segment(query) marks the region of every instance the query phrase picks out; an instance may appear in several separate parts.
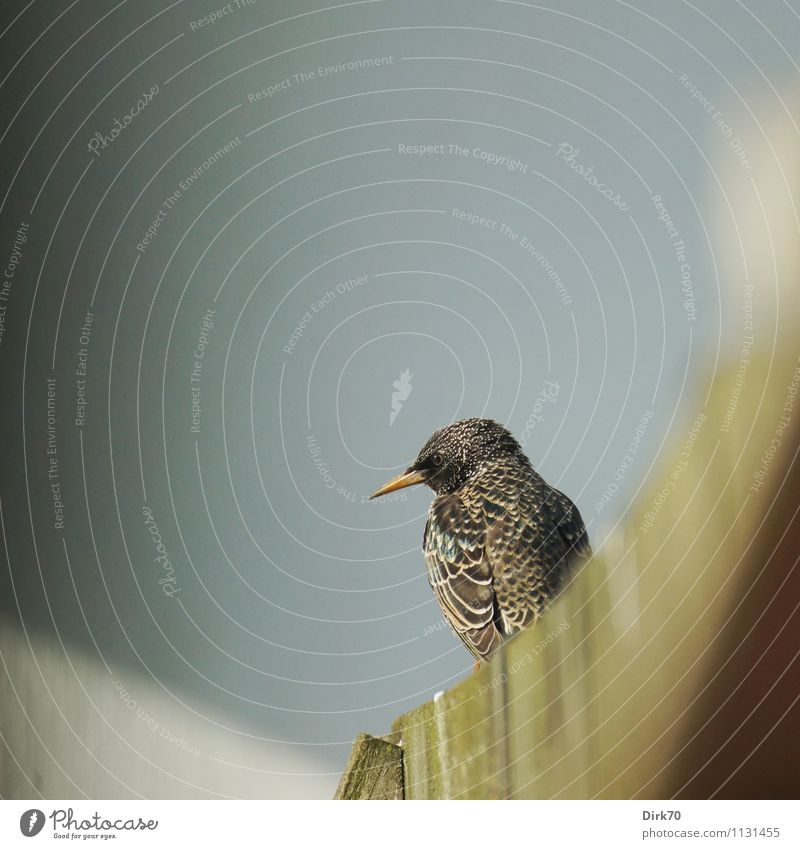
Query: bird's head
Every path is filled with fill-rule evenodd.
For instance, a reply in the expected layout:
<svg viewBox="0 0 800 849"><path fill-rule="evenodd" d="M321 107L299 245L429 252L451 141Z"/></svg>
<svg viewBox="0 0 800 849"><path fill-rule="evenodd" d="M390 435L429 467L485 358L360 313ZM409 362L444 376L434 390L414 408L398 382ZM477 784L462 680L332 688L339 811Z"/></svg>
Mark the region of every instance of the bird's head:
<svg viewBox="0 0 800 849"><path fill-rule="evenodd" d="M454 423L435 432L425 444L412 464L400 475L389 481L370 497L375 498L415 484L424 483L438 495L453 493L467 482L485 463L505 457L524 457L521 446L509 431L497 422L483 418L468 418Z"/></svg>

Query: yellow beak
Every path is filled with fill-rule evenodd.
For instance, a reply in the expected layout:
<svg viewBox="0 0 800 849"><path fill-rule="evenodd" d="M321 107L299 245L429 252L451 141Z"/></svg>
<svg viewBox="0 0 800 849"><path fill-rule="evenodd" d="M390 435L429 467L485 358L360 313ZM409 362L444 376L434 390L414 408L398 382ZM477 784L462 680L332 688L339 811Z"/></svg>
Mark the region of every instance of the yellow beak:
<svg viewBox="0 0 800 849"><path fill-rule="evenodd" d="M397 490L421 483L426 480L426 475L422 472L414 470L405 472L389 481L369 497L372 499L379 497Z"/></svg>

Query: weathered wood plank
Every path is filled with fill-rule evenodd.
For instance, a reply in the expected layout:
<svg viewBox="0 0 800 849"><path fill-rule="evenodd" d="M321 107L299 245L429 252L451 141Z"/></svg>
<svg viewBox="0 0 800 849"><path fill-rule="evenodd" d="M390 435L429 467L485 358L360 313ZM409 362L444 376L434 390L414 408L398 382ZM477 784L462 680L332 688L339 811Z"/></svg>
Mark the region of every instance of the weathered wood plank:
<svg viewBox="0 0 800 849"><path fill-rule="evenodd" d="M406 799L429 799L442 798L441 776L440 743L437 726L434 716L434 703L431 701L401 716L395 724L393 730L399 737L403 755L403 771L404 793Z"/></svg>
<svg viewBox="0 0 800 849"><path fill-rule="evenodd" d="M800 736L786 729L800 720L800 595L799 428L800 366L794 357L779 363L752 363L730 416L734 372L720 374L704 405L675 428L672 450L653 470L646 490L627 510L620 527L571 583L541 621L505 645L493 660L448 692L398 719L394 727L403 750L405 798L660 798L758 793L747 773L758 764L760 787L770 786L770 796L792 795Z"/></svg>
<svg viewBox="0 0 800 849"><path fill-rule="evenodd" d="M346 767L335 796L336 800L399 800L404 798L403 785L403 761L401 748L394 744L367 734L361 734L355 740L348 763Z"/></svg>

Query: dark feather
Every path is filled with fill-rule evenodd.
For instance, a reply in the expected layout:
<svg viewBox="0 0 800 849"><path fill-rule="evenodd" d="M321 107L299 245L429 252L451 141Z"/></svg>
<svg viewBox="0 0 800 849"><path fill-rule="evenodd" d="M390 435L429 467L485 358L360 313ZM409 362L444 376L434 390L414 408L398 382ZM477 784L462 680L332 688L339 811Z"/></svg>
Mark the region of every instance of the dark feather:
<svg viewBox="0 0 800 849"><path fill-rule="evenodd" d="M424 549L430 583L450 624L473 655L479 660L487 657L508 637L537 619L565 581L573 564L591 555L588 539L579 511L565 495L547 485L528 463L517 458L505 458L485 464L455 493L439 496L431 506L424 536Z"/></svg>

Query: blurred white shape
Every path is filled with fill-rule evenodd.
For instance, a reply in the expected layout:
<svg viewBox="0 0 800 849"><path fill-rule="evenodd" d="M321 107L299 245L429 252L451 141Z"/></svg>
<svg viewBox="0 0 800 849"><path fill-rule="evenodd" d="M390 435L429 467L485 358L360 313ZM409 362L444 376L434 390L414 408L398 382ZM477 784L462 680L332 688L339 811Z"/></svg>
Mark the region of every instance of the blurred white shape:
<svg viewBox="0 0 800 849"><path fill-rule="evenodd" d="M413 388L411 381L412 374L409 369L404 369L400 374L399 379L394 381L392 385L395 391L392 394L390 418L390 426L393 425L402 408L402 403L408 399Z"/></svg>
<svg viewBox="0 0 800 849"><path fill-rule="evenodd" d="M0 748L0 794L4 798L32 799L40 796L51 799L87 798L100 799L127 798L332 798L339 779L337 768L309 753L308 748L263 740L251 729L227 729L221 726L234 724L222 716L213 716L200 705L186 706L151 679L120 665L109 672L101 660L68 646L68 657L55 637L26 634L0 619L0 731L7 746Z"/></svg>

